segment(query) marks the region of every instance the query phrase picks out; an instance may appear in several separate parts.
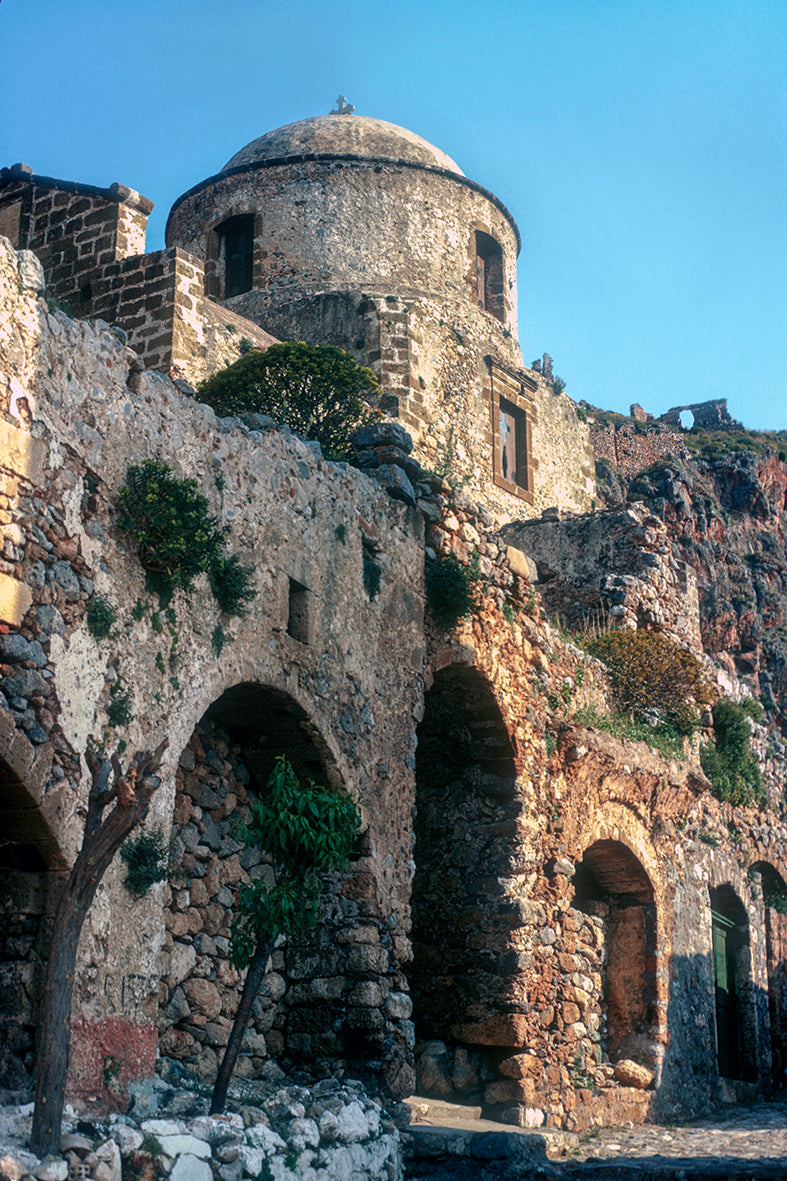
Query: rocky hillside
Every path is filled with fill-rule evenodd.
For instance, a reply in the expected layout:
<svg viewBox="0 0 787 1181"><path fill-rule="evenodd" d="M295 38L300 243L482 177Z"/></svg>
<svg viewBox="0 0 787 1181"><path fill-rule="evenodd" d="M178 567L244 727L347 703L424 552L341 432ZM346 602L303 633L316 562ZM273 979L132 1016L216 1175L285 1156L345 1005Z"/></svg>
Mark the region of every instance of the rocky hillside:
<svg viewBox="0 0 787 1181"><path fill-rule="evenodd" d="M665 522L682 559L697 573L702 638L705 649L750 687L763 706L776 734L787 735L787 432L756 434L720 431L712 434L688 432L672 434L674 454L667 454L632 475L624 474L606 460L598 463L599 494L606 507L643 500L650 511ZM634 421L623 419L615 430L629 434ZM670 432L662 432L659 443L669 446ZM653 453L643 448L643 460Z"/></svg>

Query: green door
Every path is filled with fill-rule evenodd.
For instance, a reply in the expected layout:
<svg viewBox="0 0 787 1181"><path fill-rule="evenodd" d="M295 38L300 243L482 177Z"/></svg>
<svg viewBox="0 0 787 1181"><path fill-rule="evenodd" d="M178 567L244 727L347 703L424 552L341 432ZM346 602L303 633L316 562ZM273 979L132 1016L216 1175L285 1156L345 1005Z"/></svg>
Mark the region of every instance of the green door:
<svg viewBox="0 0 787 1181"><path fill-rule="evenodd" d="M712 943L715 986L717 1029L717 1046L719 1073L723 1078L740 1078L739 1036L736 987L734 922L712 909Z"/></svg>

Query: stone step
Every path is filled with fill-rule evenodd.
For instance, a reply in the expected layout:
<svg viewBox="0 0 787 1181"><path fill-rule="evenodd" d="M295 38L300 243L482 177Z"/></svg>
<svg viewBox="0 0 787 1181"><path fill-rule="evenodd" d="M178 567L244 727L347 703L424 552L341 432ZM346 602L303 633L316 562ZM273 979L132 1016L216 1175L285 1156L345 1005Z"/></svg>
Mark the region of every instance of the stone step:
<svg viewBox="0 0 787 1181"><path fill-rule="evenodd" d="M413 1114L412 1122L407 1130L410 1146L411 1160L434 1159L444 1155L456 1158L543 1162L549 1157L562 1156L578 1144L579 1136L561 1130L523 1128L482 1118L482 1106L457 1104L441 1099L412 1096L407 1101Z"/></svg>

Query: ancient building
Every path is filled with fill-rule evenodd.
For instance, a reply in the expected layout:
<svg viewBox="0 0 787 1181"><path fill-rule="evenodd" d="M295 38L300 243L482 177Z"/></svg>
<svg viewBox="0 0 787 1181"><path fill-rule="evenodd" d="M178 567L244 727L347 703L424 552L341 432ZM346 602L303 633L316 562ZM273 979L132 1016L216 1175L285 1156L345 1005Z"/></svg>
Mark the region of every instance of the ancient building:
<svg viewBox="0 0 787 1181"><path fill-rule="evenodd" d="M691 749L672 760L587 722L609 707L605 667L559 637L541 609L540 589L564 616L602 600L622 625L660 629L699 651L696 583L661 520L643 511L596 513L588 428L546 373L522 366L516 332L516 226L504 206L420 137L377 120L335 114L262 135L174 205L164 251L144 254L145 199L119 185L103 191L37 176L21 165L2 172L0 283L0 523L0 775L3 823L3 1071L9 1086L21 1086L32 1066L42 961L57 890L82 838L89 741L141 751L170 739L148 826L174 842L174 875L136 899L117 858L100 890L83 933L74 1002L71 1094L96 1105L118 1102L130 1080L159 1070L171 1078L211 1080L238 1002L239 978L226 956L238 884L270 871L265 853L240 846L233 829L279 753L359 800L365 827L347 874L336 876L315 937L275 949L238 1068L254 1078L305 1067L317 1074L364 1073L395 1099L415 1090L472 1097L512 1124L569 1128L705 1110L718 1100L757 1094L785 1072L786 831L776 763L762 804L736 809L715 799ZM282 428L219 419L193 396L196 381L238 355L241 336L259 346L288 337L340 344L380 374L387 424L409 464L435 470L411 498L390 498L381 478L322 458L318 447ZM256 596L245 618L222 616L204 576L165 611L148 592L135 541L117 527L117 496L130 465L155 457L196 481L226 533L228 549L252 568ZM451 630L438 626L425 602L424 549L474 561L479 577L476 610ZM103 636L89 626L88 607L101 596L114 620ZM363 576L372 561L380 587Z"/></svg>

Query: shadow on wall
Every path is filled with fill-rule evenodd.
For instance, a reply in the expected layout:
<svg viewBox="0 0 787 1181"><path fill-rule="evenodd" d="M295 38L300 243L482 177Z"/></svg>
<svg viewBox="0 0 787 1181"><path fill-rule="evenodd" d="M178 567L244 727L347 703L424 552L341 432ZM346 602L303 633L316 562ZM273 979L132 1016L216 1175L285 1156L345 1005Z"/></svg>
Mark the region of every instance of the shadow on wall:
<svg viewBox="0 0 787 1181"><path fill-rule="evenodd" d="M179 1084L195 1074L202 1083L212 1084L238 1007L242 978L228 958L238 884L258 876L274 881L270 853L239 843L236 822L247 819L252 801L264 792L276 757L283 753L300 778L340 786L326 748L301 708L285 695L261 685L243 684L230 689L209 708L181 755L173 821L173 846L179 874L171 884L171 901L165 913L170 969L165 978L166 998L159 1015L161 1069L168 1081ZM359 860L368 853L366 836L361 835L347 874L332 874L317 927L298 940L283 941L275 949L256 1000L235 1075L275 1081L297 1068L315 1076L337 1077L347 1068L356 1075L383 1072L385 1025L378 1001L387 991L388 956L378 922L375 883L370 873L359 872Z"/></svg>
<svg viewBox="0 0 787 1181"><path fill-rule="evenodd" d="M416 870L413 887L413 963L410 975L417 1039L452 1042L452 1026L494 1019L495 1012L503 1013L510 980L517 975L518 957L510 937L522 921L512 898L505 898L505 880L521 871L515 820L522 808L517 795L513 746L489 684L476 669L450 667L438 672L425 700L425 715L418 729L416 776Z"/></svg>
<svg viewBox="0 0 787 1181"><path fill-rule="evenodd" d="M22 1089L29 1085L35 1062L36 1032L48 947L48 935L60 891L64 865L51 834L23 783L4 762L0 760L0 929L0 1079L7 1088Z"/></svg>

